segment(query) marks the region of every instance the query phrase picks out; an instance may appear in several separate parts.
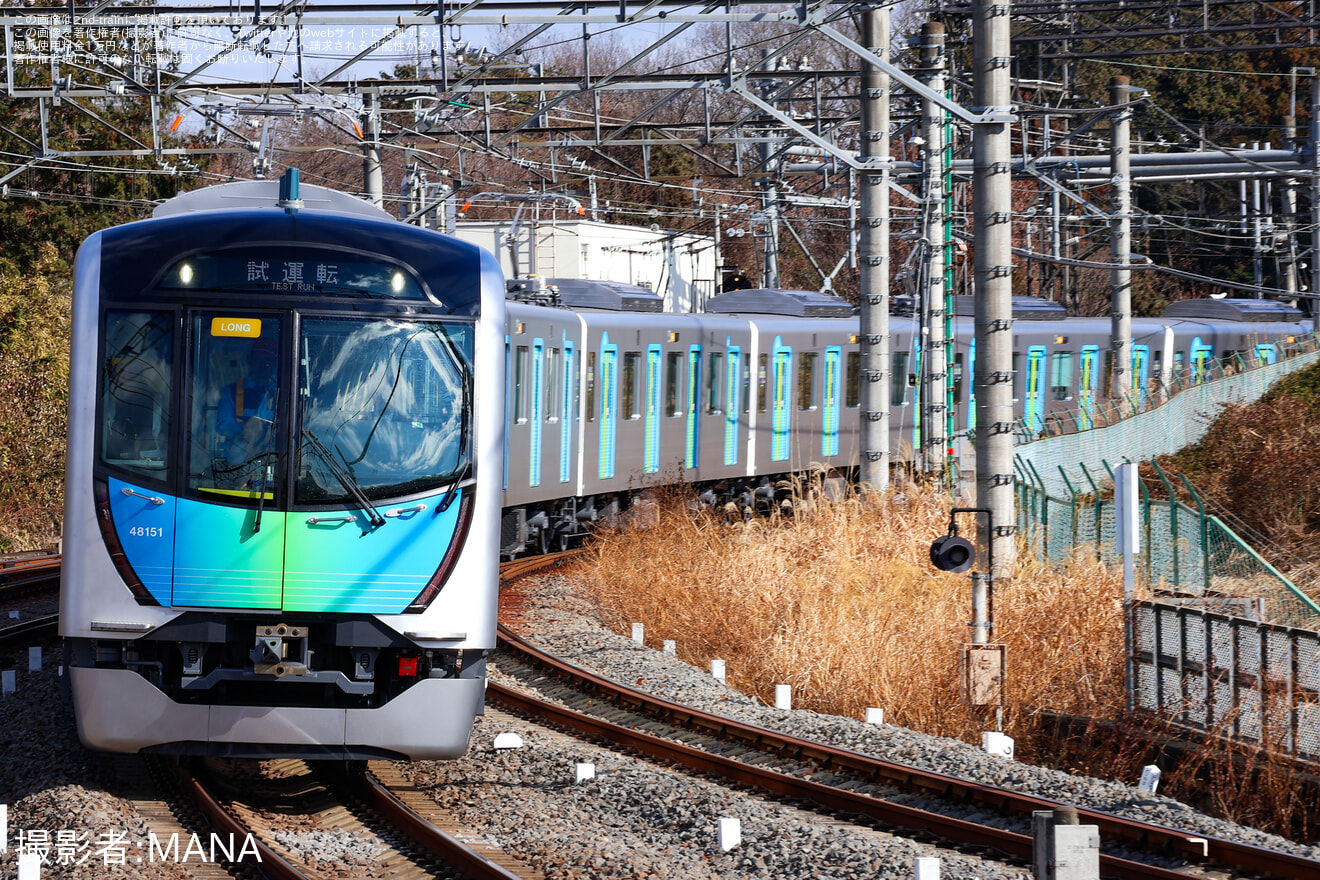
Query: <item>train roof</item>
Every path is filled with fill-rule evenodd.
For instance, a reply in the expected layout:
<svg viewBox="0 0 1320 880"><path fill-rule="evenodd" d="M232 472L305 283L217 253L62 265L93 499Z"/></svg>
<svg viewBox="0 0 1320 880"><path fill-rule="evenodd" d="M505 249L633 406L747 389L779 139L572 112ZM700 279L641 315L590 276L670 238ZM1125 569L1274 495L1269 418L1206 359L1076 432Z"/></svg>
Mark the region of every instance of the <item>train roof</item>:
<svg viewBox="0 0 1320 880"><path fill-rule="evenodd" d="M1026 321L1056 321L1068 318L1067 309L1059 303L1041 298L1029 296L1012 296L1012 319ZM969 295L955 295L954 300L954 315L960 317L975 317L975 306L974 297Z"/></svg>
<svg viewBox="0 0 1320 880"><path fill-rule="evenodd" d="M1221 299L1191 299L1170 303L1163 312L1165 317L1259 323L1293 323L1305 320L1304 312L1282 302L1272 300L1241 298L1225 298Z"/></svg>
<svg viewBox="0 0 1320 880"><path fill-rule="evenodd" d="M773 289L744 289L719 294L708 301L705 311L713 313L740 313L808 317L851 317L854 313L854 306L837 296L817 291Z"/></svg>
<svg viewBox="0 0 1320 880"><path fill-rule="evenodd" d="M568 308L647 313L659 313L663 311L663 297L648 288L617 282L567 278L549 278L543 283L557 288L559 301Z"/></svg>
<svg viewBox="0 0 1320 880"><path fill-rule="evenodd" d="M277 208L280 196L280 182L276 180L247 180L214 185L182 193L156 206L152 216L156 218L220 210ZM318 210L357 215L379 220L396 220L389 213L362 199L328 188L305 183L300 185L299 196L304 210Z"/></svg>

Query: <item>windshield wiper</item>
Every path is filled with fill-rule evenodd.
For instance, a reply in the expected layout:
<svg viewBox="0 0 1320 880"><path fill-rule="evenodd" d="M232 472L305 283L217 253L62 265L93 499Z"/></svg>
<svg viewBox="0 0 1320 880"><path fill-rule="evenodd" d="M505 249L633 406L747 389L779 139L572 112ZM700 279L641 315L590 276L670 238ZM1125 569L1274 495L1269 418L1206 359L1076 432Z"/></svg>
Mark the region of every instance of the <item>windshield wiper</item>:
<svg viewBox="0 0 1320 880"><path fill-rule="evenodd" d="M352 497L362 511L368 513L368 519L373 527L379 527L385 524L385 520L372 505L359 484L350 471L345 468L336 457L324 444L311 429L303 427L302 433L308 440L314 450Z"/></svg>

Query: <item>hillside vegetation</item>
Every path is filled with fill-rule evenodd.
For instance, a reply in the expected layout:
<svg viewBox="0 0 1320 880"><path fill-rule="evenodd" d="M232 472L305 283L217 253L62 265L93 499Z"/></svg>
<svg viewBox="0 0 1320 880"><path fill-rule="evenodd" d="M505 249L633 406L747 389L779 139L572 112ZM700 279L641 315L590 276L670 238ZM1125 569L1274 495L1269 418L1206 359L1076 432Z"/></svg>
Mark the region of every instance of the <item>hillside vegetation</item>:
<svg viewBox="0 0 1320 880"><path fill-rule="evenodd" d="M1295 372L1279 381L1260 401L1249 405L1227 406L1218 416L1200 444L1159 461L1166 471L1184 474L1219 513L1225 511L1284 552L1313 565L1320 562L1320 547L1315 540L1320 533L1320 363Z"/></svg>
<svg viewBox="0 0 1320 880"><path fill-rule="evenodd" d="M26 268L0 259L0 390L0 519L0 553L52 547L60 535L62 507L67 390L69 363L68 348L71 300L67 267L52 245L42 245Z"/></svg>

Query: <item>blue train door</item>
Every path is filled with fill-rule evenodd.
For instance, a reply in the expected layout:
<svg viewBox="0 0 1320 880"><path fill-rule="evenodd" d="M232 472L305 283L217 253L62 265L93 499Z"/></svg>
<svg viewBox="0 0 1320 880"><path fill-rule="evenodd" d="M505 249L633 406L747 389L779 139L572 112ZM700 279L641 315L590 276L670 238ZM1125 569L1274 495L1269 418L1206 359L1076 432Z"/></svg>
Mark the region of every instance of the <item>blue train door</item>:
<svg viewBox="0 0 1320 880"><path fill-rule="evenodd" d="M1046 355L1045 346L1031 346L1028 350L1027 357L1024 416L1027 430L1033 434L1039 434L1043 429L1044 402L1043 383Z"/></svg>
<svg viewBox="0 0 1320 880"><path fill-rule="evenodd" d="M1093 428L1096 400L1096 394L1099 371L1099 350L1097 345L1087 345L1082 347L1078 390L1079 420L1083 429Z"/></svg>
<svg viewBox="0 0 1320 880"><path fill-rule="evenodd" d="M598 468L599 479L608 479L614 477L616 458L617 370L618 348L617 344L610 345L608 332L602 335L600 379L599 385L601 405Z"/></svg>
<svg viewBox="0 0 1320 880"><path fill-rule="evenodd" d="M740 408L741 377L742 373L741 347L733 345L731 337L726 337L726 346L728 354L725 394L726 398L725 407L724 465L736 465L738 461L738 441L739 437L738 424Z"/></svg>
<svg viewBox="0 0 1320 880"><path fill-rule="evenodd" d="M648 347L646 372L647 380L646 407L645 418L644 473L657 473L659 468L660 423L661 419L661 368L663 353L661 345L652 345Z"/></svg>
<svg viewBox="0 0 1320 880"><path fill-rule="evenodd" d="M842 349L837 346L829 346L825 352L824 397L822 444L821 452L824 457L839 455L839 445L841 378L840 365L842 357Z"/></svg>
<svg viewBox="0 0 1320 880"><path fill-rule="evenodd" d="M699 463L701 408L701 346L691 346L688 355L688 384L685 468L697 468Z"/></svg>
<svg viewBox="0 0 1320 880"><path fill-rule="evenodd" d="M772 378L772 418L771 461L785 461L789 458L790 443L789 431L791 420L789 385L792 373L792 349L782 344L781 338L776 337L773 353Z"/></svg>
<svg viewBox="0 0 1320 880"><path fill-rule="evenodd" d="M1266 344L1258 344L1255 348L1257 359L1260 364L1272 364L1277 362L1278 354L1278 350L1273 342Z"/></svg>
<svg viewBox="0 0 1320 880"><path fill-rule="evenodd" d="M1192 371L1191 384L1200 384L1207 381L1209 362L1213 356L1213 347L1203 343L1200 337L1195 337L1192 342L1191 349L1191 363Z"/></svg>
<svg viewBox="0 0 1320 880"><path fill-rule="evenodd" d="M1131 378L1133 398L1138 402L1139 408L1144 410L1149 407L1149 388L1150 354L1149 347L1145 345L1133 345L1132 350L1132 373Z"/></svg>
<svg viewBox="0 0 1320 880"><path fill-rule="evenodd" d="M969 341L968 360L965 376L965 385L968 390L967 397L967 418L966 427L968 431L974 431L977 426L975 369L976 353L976 342L974 338Z"/></svg>

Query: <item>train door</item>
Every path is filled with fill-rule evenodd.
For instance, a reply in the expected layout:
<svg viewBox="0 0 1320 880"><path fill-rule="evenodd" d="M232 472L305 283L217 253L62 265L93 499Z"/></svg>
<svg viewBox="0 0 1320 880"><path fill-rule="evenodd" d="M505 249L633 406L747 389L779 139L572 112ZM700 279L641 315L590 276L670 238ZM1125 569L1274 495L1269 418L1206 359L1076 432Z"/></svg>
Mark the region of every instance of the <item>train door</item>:
<svg viewBox="0 0 1320 880"><path fill-rule="evenodd" d="M530 411L528 420L529 436L529 448L528 452L529 472L528 485L534 487L540 486L541 480L545 409L544 405L545 365L545 341L541 338L534 338L531 348L530 368L527 380L529 387L526 392L529 398L528 403Z"/></svg>
<svg viewBox="0 0 1320 880"><path fill-rule="evenodd" d="M842 394L842 378L841 371L842 349L838 346L828 346L824 353L824 372L821 455L826 458L839 455L840 405Z"/></svg>
<svg viewBox="0 0 1320 880"><path fill-rule="evenodd" d="M1044 426L1044 378L1046 355L1045 346L1030 346L1027 353L1027 362L1024 393L1024 414L1025 426L1032 435L1041 433Z"/></svg>
<svg viewBox="0 0 1320 880"><path fill-rule="evenodd" d="M792 348L783 344L782 337L776 337L773 349L770 383L771 389L771 461L786 461L789 457L791 442L791 406L790 389L793 354Z"/></svg>
<svg viewBox="0 0 1320 880"><path fill-rule="evenodd" d="M701 359L702 349L700 345L691 345L687 357L688 371L686 421L685 467L691 469L698 468L700 461L700 426L702 413L701 408L701 378L702 374Z"/></svg>
<svg viewBox="0 0 1320 880"><path fill-rule="evenodd" d="M661 372L663 357L663 347L655 343L647 348L646 377L645 430L643 453L643 473L658 473L660 457L660 431L662 419L662 394Z"/></svg>
<svg viewBox="0 0 1320 880"><path fill-rule="evenodd" d="M1148 410L1150 403L1149 383L1150 373L1150 351L1148 345L1132 345L1131 383L1131 393L1140 410Z"/></svg>
<svg viewBox="0 0 1320 880"><path fill-rule="evenodd" d="M1191 384L1200 384L1206 381L1209 376L1209 368L1213 355L1213 345L1204 344L1200 336L1193 338L1191 346Z"/></svg>
<svg viewBox="0 0 1320 880"><path fill-rule="evenodd" d="M976 352L976 341L974 337L968 341L968 348L967 363L964 374L964 382L967 390L966 421L966 431L975 432L977 425L975 370Z"/></svg>
<svg viewBox="0 0 1320 880"><path fill-rule="evenodd" d="M600 351L598 392L600 411L599 423L598 474L599 480L614 478L616 463L617 418L618 398L618 345L609 343L609 332L603 332Z"/></svg>
<svg viewBox="0 0 1320 880"><path fill-rule="evenodd" d="M281 607L285 558L284 470L286 457L281 437L287 424L289 377L280 369L287 342L286 319L272 313L196 311L187 315L190 343L186 394L189 419L186 429L187 481L175 512L175 567L171 605L276 609Z"/></svg>
<svg viewBox="0 0 1320 880"><path fill-rule="evenodd" d="M569 483L572 477L573 426L576 416L576 408L573 404L576 385L576 353L574 344L565 333L563 343L562 367L559 388L560 401L558 407L560 415L559 430L560 434L559 483Z"/></svg>
<svg viewBox="0 0 1320 880"><path fill-rule="evenodd" d="M1081 429L1089 429L1094 427L1094 421L1099 373L1099 347L1095 345L1084 345L1081 349L1081 359L1078 389L1079 421Z"/></svg>
<svg viewBox="0 0 1320 880"><path fill-rule="evenodd" d="M1278 356L1278 349L1275 343L1273 343L1255 345L1255 352L1259 364L1272 364L1277 362Z"/></svg>
<svg viewBox="0 0 1320 880"><path fill-rule="evenodd" d="M725 380L724 437L724 463L727 467L737 465L739 444L739 419L742 406L742 392L743 380L742 347L733 344L733 337L726 337L727 357L727 370Z"/></svg>

